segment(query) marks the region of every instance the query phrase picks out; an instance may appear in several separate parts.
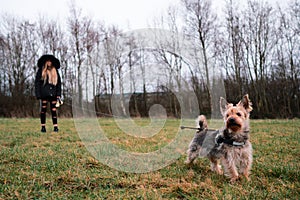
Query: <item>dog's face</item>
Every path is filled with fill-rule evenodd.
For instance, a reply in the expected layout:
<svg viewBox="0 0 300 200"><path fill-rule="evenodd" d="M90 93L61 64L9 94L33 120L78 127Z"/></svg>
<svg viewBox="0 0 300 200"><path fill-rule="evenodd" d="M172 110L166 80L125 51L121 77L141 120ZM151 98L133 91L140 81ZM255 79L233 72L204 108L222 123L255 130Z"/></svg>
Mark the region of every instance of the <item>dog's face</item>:
<svg viewBox="0 0 300 200"><path fill-rule="evenodd" d="M246 126L248 126L248 121L251 110L252 112L251 102L249 99L248 95L245 95L242 99L238 104L234 106L232 103L228 103L224 98L221 98L220 103L221 112L223 116L226 128L231 131L235 133L241 132L246 129Z"/></svg>

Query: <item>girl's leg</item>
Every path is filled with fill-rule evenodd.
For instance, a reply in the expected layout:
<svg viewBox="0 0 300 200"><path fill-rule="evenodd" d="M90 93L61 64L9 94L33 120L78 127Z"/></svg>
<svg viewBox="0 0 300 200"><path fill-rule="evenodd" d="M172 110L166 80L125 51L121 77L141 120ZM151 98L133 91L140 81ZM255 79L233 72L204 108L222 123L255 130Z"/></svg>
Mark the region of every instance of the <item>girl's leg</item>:
<svg viewBox="0 0 300 200"><path fill-rule="evenodd" d="M51 100L50 104L52 117L53 127L54 125L54 131L57 132L58 132L57 116L56 107L57 100Z"/></svg>
<svg viewBox="0 0 300 200"><path fill-rule="evenodd" d="M41 127L41 129L42 127L41 132L46 132L46 127L45 129L46 121L46 116L47 104L47 100L43 99L42 99L40 103L41 107L40 105L41 109L40 114Z"/></svg>

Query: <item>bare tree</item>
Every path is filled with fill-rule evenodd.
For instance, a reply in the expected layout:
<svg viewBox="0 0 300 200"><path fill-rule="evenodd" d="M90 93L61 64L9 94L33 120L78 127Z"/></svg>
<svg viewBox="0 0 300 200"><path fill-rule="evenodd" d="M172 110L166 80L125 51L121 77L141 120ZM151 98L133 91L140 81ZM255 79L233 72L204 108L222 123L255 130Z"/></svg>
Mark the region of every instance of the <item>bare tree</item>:
<svg viewBox="0 0 300 200"><path fill-rule="evenodd" d="M98 94L97 87L100 78L101 64L101 49L102 43L104 39L105 34L104 31L104 25L100 23L97 24L97 25L90 30L90 32L87 37L89 41L87 41L88 63L90 70L93 82L92 84L93 96L94 97Z"/></svg>
<svg viewBox="0 0 300 200"><path fill-rule="evenodd" d="M129 50L128 57L127 56L129 70L130 88L129 93L132 94L132 98L131 96L134 105L134 109L133 109L135 113L134 113L137 117L141 117L141 114L138 105L138 101L136 93L137 91L137 85L136 81L137 81L134 73L135 71L135 65L139 62L140 58L139 54L137 52L138 48L136 39L134 35L130 35L128 39L128 41L127 45Z"/></svg>
<svg viewBox="0 0 300 200"><path fill-rule="evenodd" d="M86 101L90 101L89 100L94 98L95 94L95 81L96 79L94 70L95 66L92 58L94 55L94 50L96 49L96 45L99 41L99 35L93 22L91 19L86 18L85 17L83 27L84 25L84 31L83 42L85 49L86 54L85 71L85 91L86 98L85 96ZM91 83L90 79L92 79L92 87L90 85ZM91 96L93 97L89 97L89 94L93 95ZM92 92L91 89L88 89L88 88L92 88Z"/></svg>
<svg viewBox="0 0 300 200"><path fill-rule="evenodd" d="M243 29L244 35L243 39L245 50L246 63L251 84L254 91L254 98L256 102L257 108L258 113L263 112L268 112L268 103L266 93L267 88L266 83L269 71L269 67L268 62L271 51L274 45L274 41L271 39L274 32L273 29L274 29L273 22L274 18L272 14L272 7L265 2L259 3L253 0L249 0L247 9L243 12L244 16L241 17L244 19Z"/></svg>
<svg viewBox="0 0 300 200"><path fill-rule="evenodd" d="M161 17L155 22L155 26L164 30L169 30L169 35L164 40L160 40L155 43L156 47L151 51L158 64L163 66L164 69L160 69L165 72L165 80L158 80L158 82L164 82L165 85L160 85L158 86L162 91L168 95L170 111L177 117L179 117L179 109L177 106L178 99L176 98L181 98L181 95L175 97L174 93L181 93L182 89L182 78L183 58L181 54L182 46L181 42L179 35L183 34L179 31L179 9L173 6L170 6L167 11L166 15ZM156 37L161 37L161 35L157 35Z"/></svg>
<svg viewBox="0 0 300 200"><path fill-rule="evenodd" d="M2 61L1 71L3 72L2 77L2 85L4 85L3 89L5 96L9 97L7 107L9 111L7 114L10 116L24 116L31 115L33 110L34 105L29 109L24 108L26 104L33 93L33 83L35 68L36 58L38 50L36 30L36 25L25 20L18 20L17 18L10 16L3 17L1 25L2 29L2 34L0 35L5 35L5 37L1 47L4 47L1 50Z"/></svg>
<svg viewBox="0 0 300 200"><path fill-rule="evenodd" d="M6 42L5 61L7 80L8 82L10 95L14 96L18 96L31 93L30 86L34 72L35 60L37 53L37 46L36 39L35 24L32 24L27 21L19 21L14 18L7 18L4 22L7 29L6 32L7 33Z"/></svg>
<svg viewBox="0 0 300 200"><path fill-rule="evenodd" d="M107 29L105 33L106 35L104 41L104 68L108 71L103 73L108 81L109 79L109 96L116 98L116 96L120 96L120 105L122 112L116 114L125 115L126 113L124 98L123 77L124 57L123 59L124 45L123 40L120 40L120 37L122 37L122 31L115 26L113 26ZM116 105L112 105L111 99L110 97L109 104L109 111L111 115L112 113L111 106L118 106ZM118 89L117 94L115 93ZM120 110L116 109L118 111Z"/></svg>
<svg viewBox="0 0 300 200"><path fill-rule="evenodd" d="M277 79L283 89L278 91L281 95L281 104L284 105L284 109L281 111L283 115L289 116L293 116L293 113L299 112L299 91L300 61L297 55L300 55L300 27L299 23L300 9L300 2L292 1L286 9L278 8L279 12L279 16L278 27L276 33L276 37L277 43L273 60L275 61L274 65L277 66L274 71Z"/></svg>
<svg viewBox="0 0 300 200"><path fill-rule="evenodd" d="M6 70L5 66L1 65L3 66L0 66L0 95L5 95L6 91L6 83L5 85L7 77L7 76L5 72L6 72ZM0 63L5 63L5 59L6 49L7 46L6 45L4 36L0 35Z"/></svg>
<svg viewBox="0 0 300 200"><path fill-rule="evenodd" d="M72 54L73 65L74 65L76 70L75 71L77 82L77 90L76 90L78 94L78 103L80 107L82 106L83 92L82 68L83 63L86 58L86 54L84 41L85 31L84 24L85 24L84 20L85 20L83 16L82 18L81 10L77 8L75 4L72 4L70 8L70 12L71 16L68 18L68 22L70 33L70 43Z"/></svg>
<svg viewBox="0 0 300 200"><path fill-rule="evenodd" d="M187 25L186 26L187 34L193 37L200 48L200 49L196 51L201 51L203 56L204 57L200 58L204 62L200 62L204 67L208 95L210 103L211 109L213 109L210 92L211 88L210 79L210 75L209 71L211 67L210 66L210 55L212 55L211 44L213 44L213 30L215 27L215 23L217 18L215 14L213 13L211 4L211 0L192 0L194 1L186 0L182 0L184 6L186 10L186 21Z"/></svg>
<svg viewBox="0 0 300 200"><path fill-rule="evenodd" d="M238 7L234 4L232 0L231 0L227 2L226 7L226 27L228 35L228 39L224 41L228 41L226 47L228 50L229 56L228 58L230 59L228 64L227 65L227 70L230 69L232 70L233 79L231 81L236 82L238 90L236 91L235 92L238 98L243 95L244 91L243 90L243 75L245 78L245 74L242 74L244 67L244 52L243 37L244 37L243 33L241 29L243 28L243 22L241 22L241 17L239 13L238 12ZM231 78L230 76L227 78Z"/></svg>

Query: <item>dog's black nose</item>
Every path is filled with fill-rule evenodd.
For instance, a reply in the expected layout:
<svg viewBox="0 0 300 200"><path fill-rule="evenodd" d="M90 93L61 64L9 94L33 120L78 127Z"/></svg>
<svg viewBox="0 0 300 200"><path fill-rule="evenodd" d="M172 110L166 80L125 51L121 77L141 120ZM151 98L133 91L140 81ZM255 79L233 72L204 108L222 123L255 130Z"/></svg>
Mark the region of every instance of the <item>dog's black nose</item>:
<svg viewBox="0 0 300 200"><path fill-rule="evenodd" d="M232 117L230 118L229 119L230 124L231 123L235 123L235 119Z"/></svg>

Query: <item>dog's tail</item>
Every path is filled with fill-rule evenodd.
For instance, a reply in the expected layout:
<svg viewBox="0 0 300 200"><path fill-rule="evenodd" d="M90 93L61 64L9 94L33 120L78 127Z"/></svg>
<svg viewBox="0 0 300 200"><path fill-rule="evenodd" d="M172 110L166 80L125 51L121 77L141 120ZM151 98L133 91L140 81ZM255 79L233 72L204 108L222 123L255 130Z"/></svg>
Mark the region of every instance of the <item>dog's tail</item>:
<svg viewBox="0 0 300 200"><path fill-rule="evenodd" d="M197 121L196 119L197 127L198 128L201 130L203 130L208 128L208 124L205 116L203 115L199 115Z"/></svg>

